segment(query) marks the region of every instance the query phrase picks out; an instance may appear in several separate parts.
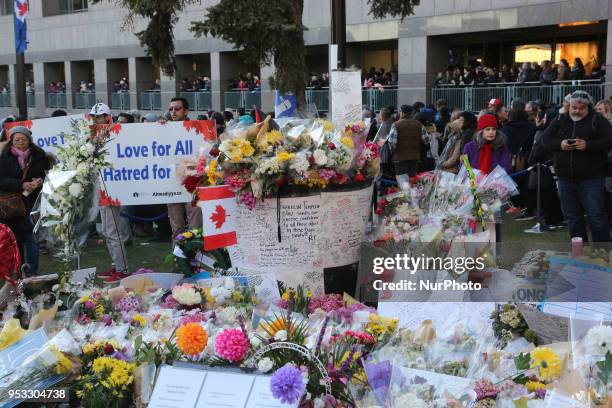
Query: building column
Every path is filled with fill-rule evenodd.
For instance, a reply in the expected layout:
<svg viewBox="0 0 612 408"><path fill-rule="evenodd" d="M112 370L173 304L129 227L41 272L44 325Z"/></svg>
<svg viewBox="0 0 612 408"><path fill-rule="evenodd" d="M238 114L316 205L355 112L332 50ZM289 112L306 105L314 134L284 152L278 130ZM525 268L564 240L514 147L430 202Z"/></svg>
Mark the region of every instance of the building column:
<svg viewBox="0 0 612 408"><path fill-rule="evenodd" d="M73 97L73 91L74 93L72 81L71 64L69 60L64 63L64 72L66 91L66 99L67 109L69 112L74 108Z"/></svg>
<svg viewBox="0 0 612 408"><path fill-rule="evenodd" d="M46 108L45 88L44 67L44 63L33 63L34 86L35 104L34 112L33 114L28 110L28 116L43 116Z"/></svg>
<svg viewBox="0 0 612 408"><path fill-rule="evenodd" d="M171 99L177 96L175 76L168 76L162 71L160 72L161 92L161 111L165 112L170 104Z"/></svg>
<svg viewBox="0 0 612 408"><path fill-rule="evenodd" d="M109 104L108 85L107 62L105 59L101 59L97 60L94 60L94 72L96 101L104 103L108 105Z"/></svg>
<svg viewBox="0 0 612 408"><path fill-rule="evenodd" d="M426 69L427 49L427 36L421 36L419 37L399 38L398 43L399 50L398 67L398 107L404 104L412 104L418 101L426 103L427 97Z"/></svg>
<svg viewBox="0 0 612 408"><path fill-rule="evenodd" d="M138 105L138 98L137 79L137 75L136 58L131 56L128 60L128 80L129 84L130 106L133 109L137 109Z"/></svg>
<svg viewBox="0 0 612 408"><path fill-rule="evenodd" d="M221 83L221 73L220 52L210 52L210 59L211 85L212 99L212 109L216 111L221 111L222 106L221 99L222 84Z"/></svg>
<svg viewBox="0 0 612 408"><path fill-rule="evenodd" d="M606 79L604 87L604 98L607 99L612 97L612 83L610 80L610 75L612 75L612 19L609 19L608 22L606 53Z"/></svg>
<svg viewBox="0 0 612 408"><path fill-rule="evenodd" d="M273 60L270 65L260 67L261 96L261 110L265 112L265 113L274 111L275 103L275 90L270 87L270 77L273 77L275 74L275 68Z"/></svg>
<svg viewBox="0 0 612 408"><path fill-rule="evenodd" d="M16 97L16 80L15 73L16 69L15 64L9 64L9 83L11 103L11 107L13 107L15 111L16 109L16 104L17 106Z"/></svg>

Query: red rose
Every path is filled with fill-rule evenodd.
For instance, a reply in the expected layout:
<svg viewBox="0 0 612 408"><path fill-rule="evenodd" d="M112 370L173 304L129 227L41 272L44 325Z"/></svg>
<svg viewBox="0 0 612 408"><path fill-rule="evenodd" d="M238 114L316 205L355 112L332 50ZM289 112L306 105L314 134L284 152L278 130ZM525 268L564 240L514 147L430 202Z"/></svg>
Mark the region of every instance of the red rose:
<svg viewBox="0 0 612 408"><path fill-rule="evenodd" d="M276 180L276 184L279 188L285 185L286 183L286 181L284 177L281 177Z"/></svg>
<svg viewBox="0 0 612 408"><path fill-rule="evenodd" d="M104 347L104 354L107 355L111 355L115 351L113 346L111 344L107 343L106 343Z"/></svg>
<svg viewBox="0 0 612 408"><path fill-rule="evenodd" d="M363 174L359 173L354 176L354 181L358 182L362 182L365 181L365 178Z"/></svg>
<svg viewBox="0 0 612 408"><path fill-rule="evenodd" d="M312 155L308 157L308 160L311 165L315 162L314 155L313 157Z"/></svg>
<svg viewBox="0 0 612 408"><path fill-rule="evenodd" d="M193 193L199 185L200 183L200 178L197 176L192 176L187 176L183 182L183 184L185 188L189 193Z"/></svg>
<svg viewBox="0 0 612 408"><path fill-rule="evenodd" d="M333 142L329 142L327 146L329 148L327 149L334 150L335 150L336 147L334 143Z"/></svg>

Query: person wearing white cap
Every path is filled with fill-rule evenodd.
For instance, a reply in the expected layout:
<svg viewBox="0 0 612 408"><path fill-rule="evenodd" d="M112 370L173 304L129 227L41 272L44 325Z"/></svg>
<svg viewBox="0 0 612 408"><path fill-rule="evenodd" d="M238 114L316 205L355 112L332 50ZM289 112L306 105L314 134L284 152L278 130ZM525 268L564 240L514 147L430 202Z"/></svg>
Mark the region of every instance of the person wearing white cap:
<svg viewBox="0 0 612 408"><path fill-rule="evenodd" d="M113 265L108 271L97 274L107 282L115 282L127 276L128 268L127 255L124 243L130 240L130 228L129 223L125 218L120 216L121 211L121 207L101 206L100 211L102 226L102 231ZM94 124L99 125L103 125L112 123L111 111L107 104L101 103L97 103L92 108L89 114Z"/></svg>

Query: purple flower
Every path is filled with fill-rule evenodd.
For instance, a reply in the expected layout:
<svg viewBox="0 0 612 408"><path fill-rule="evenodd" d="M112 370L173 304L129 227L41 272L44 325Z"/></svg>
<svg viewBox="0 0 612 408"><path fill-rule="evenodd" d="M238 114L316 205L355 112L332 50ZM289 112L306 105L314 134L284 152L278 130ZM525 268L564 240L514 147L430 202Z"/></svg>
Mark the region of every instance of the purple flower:
<svg viewBox="0 0 612 408"><path fill-rule="evenodd" d="M128 361L130 360L129 356L121 352L121 351L116 350L112 353L111 357L116 359L119 360Z"/></svg>
<svg viewBox="0 0 612 408"><path fill-rule="evenodd" d="M140 302L138 298L134 296L127 296L117 302L115 309L119 312L125 313L138 310L140 307Z"/></svg>
<svg viewBox="0 0 612 408"><path fill-rule="evenodd" d="M109 326L111 325L113 321L111 316L107 314L104 314L102 317L102 321L104 322L105 326Z"/></svg>
<svg viewBox="0 0 612 408"><path fill-rule="evenodd" d="M85 304L85 308L89 310L93 309L94 307L94 303L92 301L88 300Z"/></svg>
<svg viewBox="0 0 612 408"><path fill-rule="evenodd" d="M292 404L300 399L305 390L305 384L303 383L301 370L292 365L287 365L277 370L273 375L270 382L273 396L278 399L283 403Z"/></svg>
<svg viewBox="0 0 612 408"><path fill-rule="evenodd" d="M538 399L544 399L546 395L547 391L546 389L538 389L534 391L536 392L535 393Z"/></svg>
<svg viewBox="0 0 612 408"><path fill-rule="evenodd" d="M181 234L179 234L179 235L175 237L175 241L183 241L185 239L183 235Z"/></svg>

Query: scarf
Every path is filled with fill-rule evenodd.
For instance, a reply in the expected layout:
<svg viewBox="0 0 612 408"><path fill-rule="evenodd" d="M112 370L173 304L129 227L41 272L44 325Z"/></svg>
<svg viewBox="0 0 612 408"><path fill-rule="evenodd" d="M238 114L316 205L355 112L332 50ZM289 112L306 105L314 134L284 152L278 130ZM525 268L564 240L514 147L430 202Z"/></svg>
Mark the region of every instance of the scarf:
<svg viewBox="0 0 612 408"><path fill-rule="evenodd" d="M24 151L18 149L13 146L11 148L11 153L17 157L19 163L20 169L24 170L28 162L28 160L30 156L31 151L28 147L28 149Z"/></svg>
<svg viewBox="0 0 612 408"><path fill-rule="evenodd" d="M486 143L481 146L479 153L479 156L477 166L478 169L486 174L490 174L492 163L492 158L493 148L491 143Z"/></svg>

